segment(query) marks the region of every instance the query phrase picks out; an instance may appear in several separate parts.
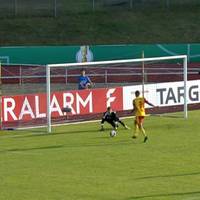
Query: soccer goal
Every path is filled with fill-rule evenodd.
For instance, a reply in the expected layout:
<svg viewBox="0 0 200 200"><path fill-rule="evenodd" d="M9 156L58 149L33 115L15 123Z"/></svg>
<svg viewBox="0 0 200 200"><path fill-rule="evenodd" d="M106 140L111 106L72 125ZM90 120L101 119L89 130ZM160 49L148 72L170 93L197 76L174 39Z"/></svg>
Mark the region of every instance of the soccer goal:
<svg viewBox="0 0 200 200"><path fill-rule="evenodd" d="M147 115L180 117L187 118L187 105L189 109L195 109L200 102L199 97L200 85L199 64L187 64L187 56L183 55L177 56L146 58L143 52L142 58L136 59L117 60L93 62L71 63L40 65L30 65L32 64L21 65L1 64L1 111L1 129L7 129L26 128L43 126L45 131L51 132L54 125L58 126L61 124L78 123L90 120L100 120L107 107L111 106L113 110L117 112L120 117L132 115L129 113L133 108L132 101L135 97L135 91L139 90L141 94L150 102L160 108L155 108L147 107ZM84 72L90 79L92 83L88 85L86 89L80 89L79 81L81 76L79 75Z"/></svg>
<svg viewBox="0 0 200 200"><path fill-rule="evenodd" d="M142 58L136 59L117 60L92 62L74 63L52 64L46 65L46 95L47 131L51 132L52 124L56 123L72 121L78 121L98 118L106 109L106 107L110 106L116 111L125 114L132 109L132 102L136 90L139 90L146 99L159 107L158 109L152 109L148 108L150 114L157 114L180 113L178 114L187 119L188 115L187 113L188 97L192 95L187 92L195 89L196 72L192 71L189 73L190 81L188 81L187 55L161 57L145 58L143 53ZM91 80L93 87L81 90L78 89L78 78L82 69L85 69L86 74ZM193 103L191 97L189 103Z"/></svg>

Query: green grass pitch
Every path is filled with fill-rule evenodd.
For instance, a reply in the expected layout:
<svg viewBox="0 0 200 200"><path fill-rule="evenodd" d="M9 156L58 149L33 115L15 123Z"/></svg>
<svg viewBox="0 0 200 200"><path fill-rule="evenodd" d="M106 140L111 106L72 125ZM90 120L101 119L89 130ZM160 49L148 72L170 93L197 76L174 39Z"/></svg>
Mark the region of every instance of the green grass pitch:
<svg viewBox="0 0 200 200"><path fill-rule="evenodd" d="M136 141L131 138L133 129L133 119L128 119L124 120L132 129L127 131L120 127L117 136L113 138L109 138L109 125L104 132L99 132L99 123L92 123L55 127L52 134L46 134L44 129L38 129L22 131L4 131L0 132L0 199L5 200L200 200L200 127L199 123L200 115L200 111L193 111L189 113L189 120L177 118L151 117L146 118L145 123L146 132L150 135L147 143L143 143L142 135Z"/></svg>

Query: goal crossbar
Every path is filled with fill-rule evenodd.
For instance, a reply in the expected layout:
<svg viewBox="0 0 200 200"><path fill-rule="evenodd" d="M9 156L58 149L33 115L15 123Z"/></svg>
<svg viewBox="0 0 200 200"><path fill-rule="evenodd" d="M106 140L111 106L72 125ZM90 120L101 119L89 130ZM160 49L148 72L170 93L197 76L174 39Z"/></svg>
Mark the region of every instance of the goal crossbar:
<svg viewBox="0 0 200 200"><path fill-rule="evenodd" d="M146 58L130 59L117 60L107 61L101 61L91 62L75 63L69 63L53 64L47 64L46 66L50 68L53 67L63 67L84 66L88 66L104 64L114 64L131 63L140 62L157 61L166 60L183 59L187 59L187 55L181 55L177 56L172 56L156 57Z"/></svg>

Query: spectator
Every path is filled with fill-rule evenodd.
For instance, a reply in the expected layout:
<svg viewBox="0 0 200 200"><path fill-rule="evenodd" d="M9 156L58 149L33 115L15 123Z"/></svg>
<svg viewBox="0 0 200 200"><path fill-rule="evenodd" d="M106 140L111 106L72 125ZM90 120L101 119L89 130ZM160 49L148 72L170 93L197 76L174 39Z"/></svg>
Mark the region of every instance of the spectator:
<svg viewBox="0 0 200 200"><path fill-rule="evenodd" d="M78 83L78 89L82 90L83 89L88 89L93 87L94 85L88 76L85 75L85 71L83 68L81 71L81 75L79 76Z"/></svg>

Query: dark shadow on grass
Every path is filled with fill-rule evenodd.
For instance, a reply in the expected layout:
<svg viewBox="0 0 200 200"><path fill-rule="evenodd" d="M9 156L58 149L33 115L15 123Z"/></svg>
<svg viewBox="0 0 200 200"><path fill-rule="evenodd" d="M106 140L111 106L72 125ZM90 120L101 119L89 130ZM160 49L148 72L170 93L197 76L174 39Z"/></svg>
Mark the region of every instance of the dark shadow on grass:
<svg viewBox="0 0 200 200"><path fill-rule="evenodd" d="M200 172L192 172L194 173L190 173L176 174L163 175L157 176L152 176L140 177L133 179L136 180L151 179L162 178L178 177L187 176L200 175Z"/></svg>
<svg viewBox="0 0 200 200"><path fill-rule="evenodd" d="M92 143L82 144L69 145L65 145L64 148L75 148L90 147L102 147L115 146L128 145L132 145L130 142L126 141L127 142L119 141L121 142L109 143L100 143L96 144Z"/></svg>
<svg viewBox="0 0 200 200"><path fill-rule="evenodd" d="M130 197L125 200L129 200L141 199L148 198L159 197L163 197L178 196L189 195L200 194L200 191L196 191L192 192L183 192L177 193L179 192L175 193L170 193L156 194L152 195L136 196Z"/></svg>
<svg viewBox="0 0 200 200"><path fill-rule="evenodd" d="M62 145L53 145L51 146L38 147L26 148L16 148L5 150L0 151L0 153L11 152L16 152L23 151L21 152L26 151L41 150L56 149L61 148L64 146Z"/></svg>
<svg viewBox="0 0 200 200"><path fill-rule="evenodd" d="M1 150L0 153L13 152L18 152L39 150L47 150L51 149L70 148L83 148L94 147L98 147L115 146L128 145L132 145L132 143L128 141L118 141L120 142L110 143L100 143L96 144L92 143L74 144L60 145L47 146L41 147L24 148L15 148L11 149Z"/></svg>
<svg viewBox="0 0 200 200"><path fill-rule="evenodd" d="M33 135L33 134L38 135L42 135L46 133L45 131L37 130L14 130L13 134L12 131L11 130L9 134L4 134L0 135L0 137L16 138L19 137L27 137ZM11 132L12 134L10 134Z"/></svg>
<svg viewBox="0 0 200 200"><path fill-rule="evenodd" d="M37 133L33 132L33 134L19 136L16 138L22 138L37 137L50 137L59 135L63 135L78 134L93 133L97 133L100 131L98 130L81 130L75 131L76 130L72 131L63 131L54 133L50 133L39 131L39 133L35 132Z"/></svg>

